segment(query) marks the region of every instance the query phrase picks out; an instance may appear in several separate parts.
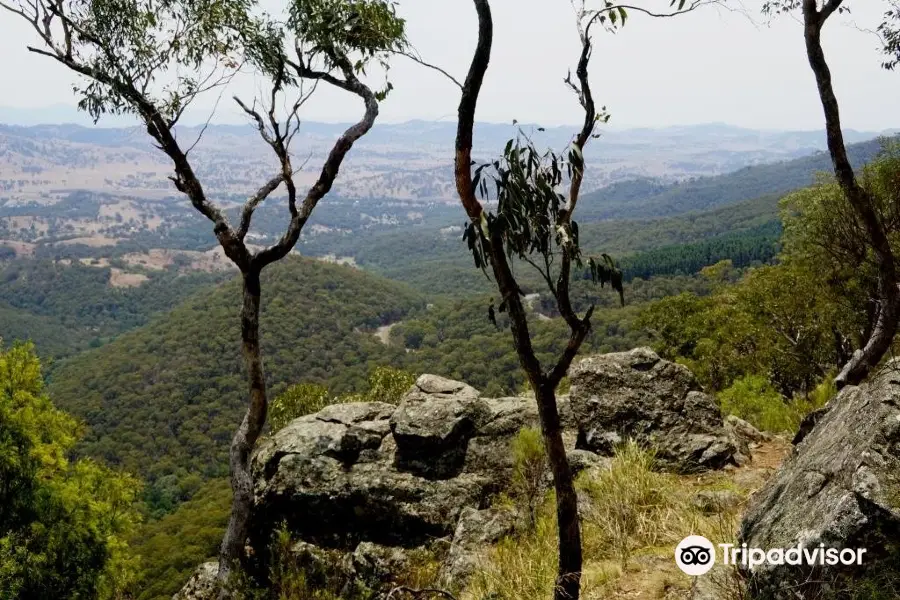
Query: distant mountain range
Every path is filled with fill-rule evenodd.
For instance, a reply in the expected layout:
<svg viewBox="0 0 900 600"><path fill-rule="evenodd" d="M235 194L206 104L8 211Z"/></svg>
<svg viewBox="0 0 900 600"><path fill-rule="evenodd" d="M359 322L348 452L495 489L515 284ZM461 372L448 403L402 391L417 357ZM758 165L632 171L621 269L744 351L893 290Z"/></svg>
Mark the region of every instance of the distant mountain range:
<svg viewBox="0 0 900 600"><path fill-rule="evenodd" d="M76 124L46 125L0 125L0 203L28 203L79 190L160 199L175 194L167 178L172 168L140 127L88 127ZM585 190L589 192L619 182L648 179L668 183L732 172L745 167L812 155L826 146L822 131L763 131L718 124L658 128L602 129L600 138L587 147L589 166ZM452 166L455 125L451 122L411 121L397 124L379 124L355 146L333 191L344 199L394 201L411 204L454 201ZM269 148L262 142L254 128L248 125L210 125L192 156L208 190L220 198L238 200L247 196L274 172L277 166ZM323 158L346 125L305 122L293 148L298 158L309 159L308 168L297 176L302 186L313 182ZM516 127L511 124L477 123L475 130L475 160L486 161L496 156L510 137L516 135ZM539 146L564 150L576 127L554 127L541 130L535 125L519 125ZM867 140L890 132L856 131L845 131L848 143ZM188 147L201 133L199 126L179 128L178 135ZM25 122L19 111L0 110L11 121ZM34 120L44 113L39 110L31 114Z"/></svg>
<svg viewBox="0 0 900 600"><path fill-rule="evenodd" d="M819 151L813 154L790 160L745 167L723 175L696 178L667 184L656 180L643 178L617 183L583 196L579 205L580 220L590 221L670 216L695 211L705 211L742 201L768 195L779 195L814 184L818 174L830 174L832 169L830 154ZM858 168L874 159L882 149L882 138L848 145L847 150L854 167Z"/></svg>

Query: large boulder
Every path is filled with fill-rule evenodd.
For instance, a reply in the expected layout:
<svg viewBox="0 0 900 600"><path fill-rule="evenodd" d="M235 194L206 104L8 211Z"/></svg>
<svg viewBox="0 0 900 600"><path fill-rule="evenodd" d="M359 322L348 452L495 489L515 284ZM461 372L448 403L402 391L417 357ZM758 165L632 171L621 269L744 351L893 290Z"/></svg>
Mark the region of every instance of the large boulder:
<svg viewBox="0 0 900 600"><path fill-rule="evenodd" d="M508 490L513 469L510 441L525 427L540 427L534 398L485 398L470 385L432 375L422 375L397 406L376 402L338 404L295 420L261 442L251 462L254 491L250 551L261 569L274 531L285 525L297 542L293 551L302 564L340 564L348 579L385 587L397 570L421 560L422 552L442 562L441 579L453 587L461 586L483 558L482 547L511 533L516 517L492 504L497 494ZM594 452L611 453L613 443L630 436L656 446L660 460L687 471L718 467L733 459L735 446L723 429L721 415L687 369L661 359L647 349L586 359L573 369L571 397L561 396L558 401L565 443L573 471L595 473L608 467L609 459ZM202 569L185 592L209 584L210 573Z"/></svg>
<svg viewBox="0 0 900 600"><path fill-rule="evenodd" d="M723 425L722 415L713 397L704 393L693 374L684 366L664 360L649 348L638 348L630 351L587 357L570 369L570 401L575 420L578 424L578 447L609 456L620 442L631 439L646 447L653 447L660 465L675 471L688 473L720 468L740 461L738 443Z"/></svg>
<svg viewBox="0 0 900 600"><path fill-rule="evenodd" d="M430 538L450 535L462 507L480 505L491 483L486 476L475 473L457 473L445 479L429 477L403 467L407 461L400 458L396 439L391 433L391 418L398 407L380 403L355 403L330 406L315 414L296 419L262 444L253 459L255 506L254 546L266 544L271 533L283 520L298 538L323 546L352 550L363 540L385 545L419 546ZM461 436L457 441L464 453L467 438ZM440 402L454 402L451 398Z"/></svg>
<svg viewBox="0 0 900 600"><path fill-rule="evenodd" d="M794 449L779 471L753 499L742 523L739 541L753 548L786 549L801 546L808 548L866 549L861 565L761 565L745 571L754 597L768 599L872 598L877 590L898 589L900 568L900 379L896 371L887 370L865 385L846 388L828 404L816 423Z"/></svg>
<svg viewBox="0 0 900 600"><path fill-rule="evenodd" d="M508 487L512 473L511 440L524 427L539 427L535 401L523 398L485 399L478 391L462 383L426 374L407 393L398 406L381 403L334 404L315 414L298 418L261 443L252 460L255 505L251 545L260 557L274 530L284 524L298 540L356 555L353 564L368 564L359 556L374 556L371 547L410 549L432 546L435 539L446 539L445 552L457 530L461 513L488 509L495 495ZM385 550L391 564L401 564L396 552ZM384 565L382 558L370 562Z"/></svg>

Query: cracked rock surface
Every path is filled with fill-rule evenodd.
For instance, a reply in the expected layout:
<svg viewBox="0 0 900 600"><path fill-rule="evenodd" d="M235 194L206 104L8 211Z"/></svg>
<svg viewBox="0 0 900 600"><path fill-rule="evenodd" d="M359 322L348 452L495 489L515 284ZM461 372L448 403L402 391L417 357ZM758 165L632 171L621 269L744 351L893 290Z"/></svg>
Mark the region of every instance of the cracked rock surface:
<svg viewBox="0 0 900 600"><path fill-rule="evenodd" d="M441 583L459 590L484 559L487 546L514 532L522 516L494 504L498 494L509 490L513 469L511 442L524 427L540 428L536 402L528 397L486 398L468 384L432 375L422 375L396 406L377 402L335 404L295 420L260 442L251 462L254 498L249 549L257 568L263 568L273 533L284 525L297 543L294 553L317 560L321 549L352 578L382 589L412 557L417 560L424 552L440 563ZM607 433L652 442L665 441L657 455L690 471L715 468L731 461L736 449L718 411L686 368L662 360L646 348L634 352L585 358L575 369L571 397L558 397L564 440L574 472L597 472L609 467L609 459L595 452L612 449L594 443L575 448L581 439L597 441ZM184 598L199 600L214 574L209 564L202 566L186 589ZM605 427L595 397L603 397L603 409L614 417L630 414L641 416L619 429Z"/></svg>
<svg viewBox="0 0 900 600"><path fill-rule="evenodd" d="M741 525L740 542L763 549L805 547L863 548L867 549L862 566L760 566L746 573L757 598L850 598L848 589L858 589L864 579L878 588L883 577L900 572L900 409L900 375L895 364L867 384L846 388L828 404L817 423L795 448L780 470L753 499Z"/></svg>
<svg viewBox="0 0 900 600"><path fill-rule="evenodd" d="M724 425L720 410L714 398L704 393L694 375L684 366L664 360L649 348L637 348L628 352L612 353L584 358L570 370L570 402L578 428L578 447L606 455L612 454L616 445L629 438L655 450L657 461L670 470L683 473L702 472L741 462L740 443Z"/></svg>

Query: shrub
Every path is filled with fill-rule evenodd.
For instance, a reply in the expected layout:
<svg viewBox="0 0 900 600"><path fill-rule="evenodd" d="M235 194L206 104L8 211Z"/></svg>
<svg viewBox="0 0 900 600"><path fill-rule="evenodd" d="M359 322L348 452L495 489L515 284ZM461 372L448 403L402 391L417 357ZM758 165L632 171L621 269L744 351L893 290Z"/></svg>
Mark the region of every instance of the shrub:
<svg viewBox="0 0 900 600"><path fill-rule="evenodd" d="M534 428L523 428L511 442L511 449L513 461L512 494L528 517L529 527L534 528L537 523L537 513L544 491L544 480L548 471L546 452L540 431Z"/></svg>
<svg viewBox="0 0 900 600"><path fill-rule="evenodd" d="M324 386L310 383L301 383L290 387L271 402L269 409L269 419L271 430L275 432L281 429L296 418L317 412L331 403L328 390Z"/></svg>
<svg viewBox="0 0 900 600"><path fill-rule="evenodd" d="M141 518L134 507L142 484L131 475L115 471L89 459L69 459L82 427L70 416L54 407L44 390L40 363L31 344L17 344L9 349L0 348L0 517L0 598L119 598L129 594L137 565L126 542Z"/></svg>
<svg viewBox="0 0 900 600"><path fill-rule="evenodd" d="M394 368L381 366L375 368L371 374L368 381L369 388L367 394L367 400L395 404L399 403L403 396L415 383L416 377L408 372Z"/></svg>
<svg viewBox="0 0 900 600"><path fill-rule="evenodd" d="M807 396L799 396L792 399L787 399L777 392L767 378L757 375L749 375L736 380L730 387L720 392L718 396L724 414L732 414L745 420L761 430L775 433L795 432L803 418L811 411L825 404L834 394L834 388L830 379L820 384Z"/></svg>

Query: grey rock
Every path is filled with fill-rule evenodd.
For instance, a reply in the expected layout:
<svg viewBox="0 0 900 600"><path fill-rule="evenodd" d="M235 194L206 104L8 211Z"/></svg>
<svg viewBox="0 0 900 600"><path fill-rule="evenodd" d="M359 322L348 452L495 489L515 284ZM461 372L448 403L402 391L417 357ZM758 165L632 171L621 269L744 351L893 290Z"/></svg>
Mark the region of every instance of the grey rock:
<svg viewBox="0 0 900 600"><path fill-rule="evenodd" d="M355 573L360 580L373 588L395 580L398 575L407 571L411 562L405 550L401 547L380 545L369 542L361 542L351 556L352 565Z"/></svg>
<svg viewBox="0 0 900 600"><path fill-rule="evenodd" d="M626 439L633 439L641 445L653 448L662 467L679 472L690 473L720 468L733 463L739 446L723 425L722 415L714 399L703 392L695 377L686 367L662 359L649 348L638 348L631 351L588 357L582 360L570 370L570 399L579 430L578 447L609 455L617 444Z"/></svg>
<svg viewBox="0 0 900 600"><path fill-rule="evenodd" d="M468 441L491 412L476 390L462 383L430 375L422 375L415 385L404 397L390 420L390 426L397 448L397 468L429 478L446 479L462 471Z"/></svg>
<svg viewBox="0 0 900 600"><path fill-rule="evenodd" d="M409 391L408 396L416 395L420 397L445 395L460 398L468 398L473 399L480 396L480 392L468 385L464 383L434 375L424 374L419 377L416 382L414 388Z"/></svg>
<svg viewBox="0 0 900 600"><path fill-rule="evenodd" d="M754 497L742 523L739 542L766 549L794 547L801 544L806 547L863 548L867 549L862 566L819 566L763 565L747 573L752 591L759 598L843 598L842 591L864 580L876 580L900 571L900 552L896 543L900 536L900 383L890 372L858 387L847 387L834 399L778 471Z"/></svg>
<svg viewBox="0 0 900 600"><path fill-rule="evenodd" d="M197 568L183 588L173 596L173 600L216 600L218 593L217 577L218 571L218 562L208 562L202 564Z"/></svg>
<svg viewBox="0 0 900 600"><path fill-rule="evenodd" d="M480 564L484 561L488 546L514 533L518 519L515 512L506 508L492 508L481 510L470 508L462 512L455 532L449 554L440 574L441 584L450 589L461 590Z"/></svg>
<svg viewBox="0 0 900 600"><path fill-rule="evenodd" d="M524 427L540 427L534 398L486 398L465 383L425 374L409 389L398 406L374 402L335 405L297 419L261 443L251 462L255 500L250 543L255 556L262 557L274 531L284 523L299 544L296 552L314 569L335 567L335 555L353 579L378 587L405 568L411 555L425 547L431 556L447 557L441 575L456 586L471 574L485 546L512 532L517 516L491 506L496 494L508 489L513 469L510 443ZM690 470L711 467L735 452L723 430L721 418L687 369L661 360L650 351L638 350L617 361L614 355L587 359L575 369L570 397L560 397L559 406L569 460L575 473L608 469L609 459L596 453L599 439L608 450L621 439L638 434L642 442L664 441L660 455ZM638 411L643 404L651 404L648 418L619 428L604 425L603 418L615 419L629 410ZM626 410L599 401L594 396L627 398ZM610 394L611 372L620 385ZM581 439L595 441L576 450L575 446Z"/></svg>
<svg viewBox="0 0 900 600"><path fill-rule="evenodd" d="M574 449L567 453L570 466L574 476L577 476L584 472L593 473L603 469L609 468L611 461L609 457L601 456L588 450Z"/></svg>
<svg viewBox="0 0 900 600"><path fill-rule="evenodd" d="M702 512L711 514L720 513L725 513L733 511L740 506L743 501L742 497L736 492L729 490L703 490L696 494L693 501L694 506Z"/></svg>
<svg viewBox="0 0 900 600"><path fill-rule="evenodd" d="M468 508L481 509L490 505L493 496L507 487L512 471L510 441L524 427L539 425L535 401L521 398L482 399L478 391L464 384L432 376L422 376L397 407L380 403L362 403L331 406L316 414L297 419L262 443L252 460L255 502L252 547L263 546L279 523L285 520L294 536L310 543L351 552L365 541L382 546L418 547L434 539L453 536L461 512Z"/></svg>
<svg viewBox="0 0 900 600"><path fill-rule="evenodd" d="M772 434L762 432L746 421L734 415L730 415L725 418L725 428L738 440L748 444L757 444L773 440Z"/></svg>

